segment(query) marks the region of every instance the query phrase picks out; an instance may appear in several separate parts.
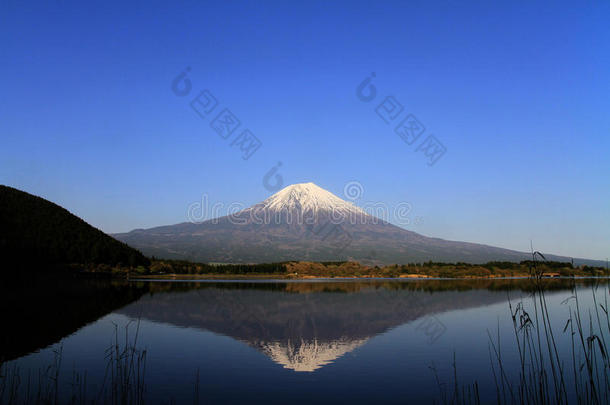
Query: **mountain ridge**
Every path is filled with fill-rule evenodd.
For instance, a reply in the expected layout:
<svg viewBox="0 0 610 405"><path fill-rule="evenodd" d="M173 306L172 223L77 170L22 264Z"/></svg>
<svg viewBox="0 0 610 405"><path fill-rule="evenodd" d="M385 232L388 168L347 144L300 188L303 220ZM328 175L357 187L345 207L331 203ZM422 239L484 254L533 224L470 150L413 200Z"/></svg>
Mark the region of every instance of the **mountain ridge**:
<svg viewBox="0 0 610 405"><path fill-rule="evenodd" d="M65 265L103 264L112 266L119 265L129 266L148 265L150 261L136 250L104 233L62 207L45 199L11 187L0 185L0 255L12 265L44 269L53 266L61 268Z"/></svg>
<svg viewBox="0 0 610 405"><path fill-rule="evenodd" d="M367 213L360 208L311 183L294 184L286 187L261 202L233 214L196 223L188 222L132 231L112 235L150 256L169 259L182 259L201 262L258 263L288 261L323 261L352 260L367 264L403 264L426 261L480 263L492 261L522 261L532 257L527 253L483 244L447 240L423 235L397 226ZM576 264L589 264L602 265L601 261L574 258ZM548 255L549 260L569 261L573 258L556 255Z"/></svg>

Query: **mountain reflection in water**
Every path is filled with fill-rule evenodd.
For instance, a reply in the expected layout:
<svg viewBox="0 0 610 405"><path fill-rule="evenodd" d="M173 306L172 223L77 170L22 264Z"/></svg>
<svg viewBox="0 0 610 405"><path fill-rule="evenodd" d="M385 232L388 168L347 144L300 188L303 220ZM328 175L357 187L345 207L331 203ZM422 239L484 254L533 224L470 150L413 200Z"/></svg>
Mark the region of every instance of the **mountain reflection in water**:
<svg viewBox="0 0 610 405"><path fill-rule="evenodd" d="M122 280L77 279L72 277L42 276L38 275L24 280L5 282L0 285L0 313L2 314L3 332L0 336L0 362L17 358L48 346L75 332L90 323L95 321L109 313L139 299L148 290L148 286L135 284Z"/></svg>
<svg viewBox="0 0 610 405"><path fill-rule="evenodd" d="M511 341L514 337L507 299L531 305L532 283L528 280L374 280L209 282L85 280L71 278L62 280L51 278L16 284L7 282L1 286L0 302L4 317L0 361L7 361L3 370L19 370L23 382L31 375L43 375L54 362L56 353L62 353L60 402L70 402L73 372L86 373L86 392L98 393L107 376L108 350L118 335L122 346L129 340L146 352L146 402L158 403L160 399L177 403L192 403L196 386L205 402L239 403L250 402L279 403L344 402L425 403L437 400L439 386L430 369L433 365L441 383L451 385L454 374L452 359L454 355L464 382L477 380L485 403L494 399L495 391L488 351L490 331L504 342L503 358L510 373L517 372L516 354L511 352ZM568 309L563 303L572 296L574 287L607 286L608 279L588 280L553 279L544 281L549 308L554 315L553 325L562 329ZM557 333L557 343L560 353L570 353L569 335ZM589 291L581 295L583 310L592 306Z"/></svg>
<svg viewBox="0 0 610 405"><path fill-rule="evenodd" d="M182 327L209 331L236 339L253 347L287 369L312 372L334 361L343 355L363 345L370 339L403 324L451 310L479 307L506 301L507 295L497 291L515 289L528 290L531 286L528 280L427 281L345 282L238 283L158 283L151 288L152 293L118 311L126 316ZM549 280L548 289L570 289L573 280ZM464 290L471 290L467 295Z"/></svg>

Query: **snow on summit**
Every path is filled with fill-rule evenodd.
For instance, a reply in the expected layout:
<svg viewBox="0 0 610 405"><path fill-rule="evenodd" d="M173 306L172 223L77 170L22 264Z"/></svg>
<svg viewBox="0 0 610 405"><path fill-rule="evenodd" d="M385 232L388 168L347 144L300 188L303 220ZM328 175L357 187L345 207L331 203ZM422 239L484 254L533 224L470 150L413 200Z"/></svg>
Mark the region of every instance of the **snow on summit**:
<svg viewBox="0 0 610 405"><path fill-rule="evenodd" d="M311 182L294 184L286 187L268 198L259 204L258 207L273 212L291 211L306 212L331 212L346 215L354 214L359 215L366 215L363 210L349 202L345 201L328 191Z"/></svg>

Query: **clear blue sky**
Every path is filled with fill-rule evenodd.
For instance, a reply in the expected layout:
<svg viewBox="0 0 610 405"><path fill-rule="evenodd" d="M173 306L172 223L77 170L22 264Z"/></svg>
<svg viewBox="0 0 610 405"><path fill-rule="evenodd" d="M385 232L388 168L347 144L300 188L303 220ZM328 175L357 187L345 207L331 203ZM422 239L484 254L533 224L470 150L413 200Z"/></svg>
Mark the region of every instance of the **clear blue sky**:
<svg viewBox="0 0 610 405"><path fill-rule="evenodd" d="M262 184L263 176L280 160L284 184L311 181L342 197L344 183L358 180L365 188L363 200L384 202L391 206L406 200L419 222L405 227L427 235L528 250L530 238L542 252L601 259L610 255L610 2L580 2L303 2L96 2L19 2L12 0L0 2L0 182L52 200L108 233L186 221L187 207L207 193L210 202L254 204L271 194ZM262 147L247 160L189 108L189 101L203 89L209 89L219 101L219 108L229 108L262 142ZM414 115L444 144L448 152L431 168L423 154L401 140L375 113L375 106L390 94ZM171 90L172 80L189 65L193 90L189 96L178 97ZM356 86L373 71L378 98L367 104L356 97Z"/></svg>

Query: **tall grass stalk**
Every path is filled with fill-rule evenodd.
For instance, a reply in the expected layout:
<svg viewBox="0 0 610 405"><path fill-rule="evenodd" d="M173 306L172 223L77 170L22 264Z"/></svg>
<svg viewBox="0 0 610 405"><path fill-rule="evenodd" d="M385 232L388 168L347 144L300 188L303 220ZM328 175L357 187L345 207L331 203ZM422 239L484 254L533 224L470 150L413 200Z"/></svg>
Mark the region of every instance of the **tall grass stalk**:
<svg viewBox="0 0 610 405"><path fill-rule="evenodd" d="M495 402L499 404L610 404L610 361L608 355L608 342L610 338L610 318L608 308L608 283L603 289L603 303L598 302L598 286L592 286L591 291L593 306L584 310L575 284L572 288L572 295L561 304L569 304L568 311L569 315L562 330L552 324L544 287L543 272L538 264L540 260L546 260L540 252L532 252L533 259L530 270L531 280L535 287L531 297L533 309L528 311L522 300L514 305L509 296L508 300L514 339L514 350L518 358L518 370L508 370L502 353L499 327L495 338L489 333L490 366L496 393ZM458 396L460 389L457 385L457 376L454 376L456 383L453 395L441 394L441 402L454 404L465 403L480 403L481 399L477 397L472 399ZM569 353L562 353L557 343L557 333L569 335ZM470 388L478 386L476 381Z"/></svg>
<svg viewBox="0 0 610 405"><path fill-rule="evenodd" d="M81 373L73 371L71 381L61 382L61 370L63 355L63 346L53 351L54 357L53 362L47 367L38 371L36 382L31 380L31 372L28 372L26 383L23 383L20 371L16 364L9 365L5 364L0 365L0 405L27 404L93 404L98 403L118 405L134 404L139 405L145 402L146 387L145 382L146 358L146 350L138 348L138 340L140 323L138 319L133 339L130 335L130 326L129 322L124 328L124 333L119 333L119 327L115 324L114 341L106 350L106 368L104 378L98 393L94 397L90 398L87 392L87 372Z"/></svg>

